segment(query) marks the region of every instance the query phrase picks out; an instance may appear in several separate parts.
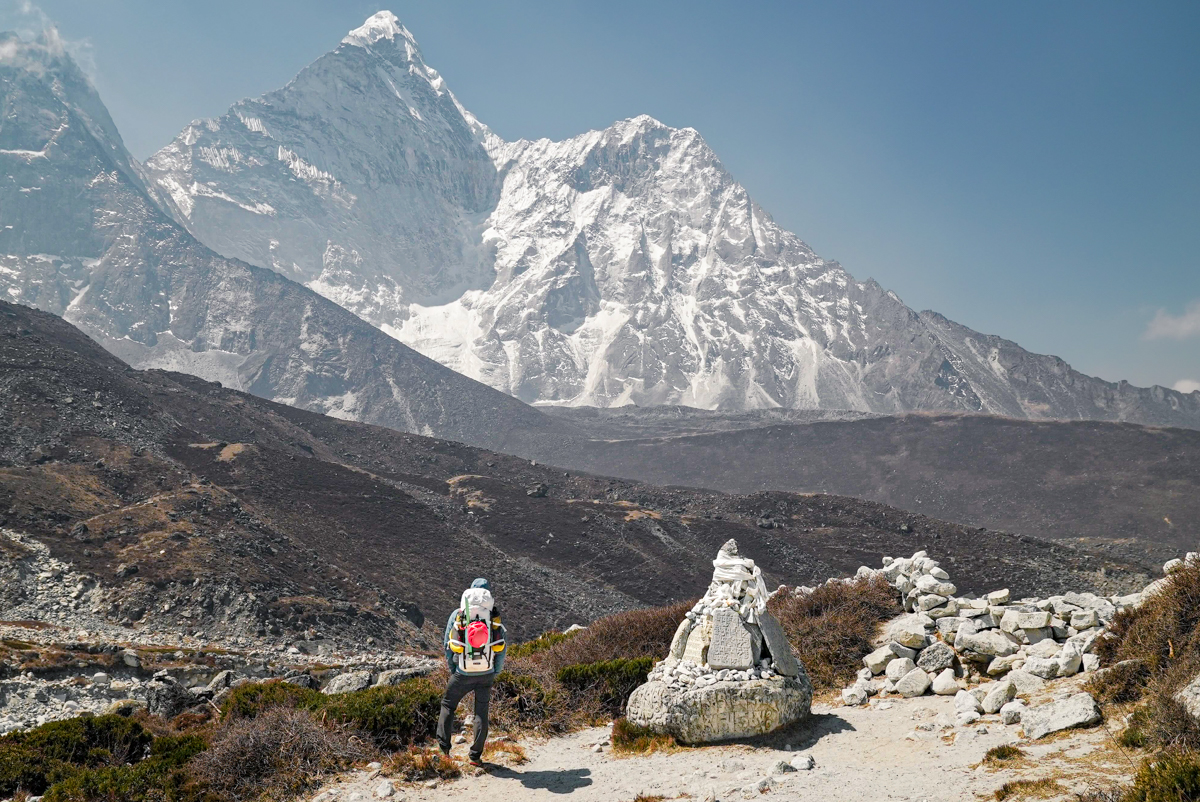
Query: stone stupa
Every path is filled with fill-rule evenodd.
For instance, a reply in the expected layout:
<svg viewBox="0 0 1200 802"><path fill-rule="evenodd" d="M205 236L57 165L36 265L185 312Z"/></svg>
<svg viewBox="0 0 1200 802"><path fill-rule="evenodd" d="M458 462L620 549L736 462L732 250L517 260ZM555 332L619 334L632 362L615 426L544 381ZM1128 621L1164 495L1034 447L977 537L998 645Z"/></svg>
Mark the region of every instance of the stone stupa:
<svg viewBox="0 0 1200 802"><path fill-rule="evenodd" d="M735 540L726 541L715 561L713 579L702 599L688 612L676 631L668 656L654 667L645 684L636 689L629 699L626 715L630 722L674 737L682 743L704 743L762 735L797 722L809 714L813 689L802 664L794 655L781 626L766 609L768 594L760 572L752 560L741 557Z"/></svg>

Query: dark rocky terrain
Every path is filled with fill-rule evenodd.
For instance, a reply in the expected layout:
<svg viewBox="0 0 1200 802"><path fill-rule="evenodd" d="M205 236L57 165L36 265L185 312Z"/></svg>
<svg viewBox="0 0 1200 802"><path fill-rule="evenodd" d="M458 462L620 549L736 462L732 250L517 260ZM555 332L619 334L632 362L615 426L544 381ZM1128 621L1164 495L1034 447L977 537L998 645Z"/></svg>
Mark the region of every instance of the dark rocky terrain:
<svg viewBox="0 0 1200 802"><path fill-rule="evenodd" d="M1200 538L1200 431L1093 421L1031 421L980 415L931 414L804 420L787 411L731 414L677 408L549 409L550 414L567 421L588 438L587 444L572 444L545 458L586 470L660 484L679 484L745 494L767 489L849 495L968 524L1097 547L1137 559L1151 556L1157 563L1194 549Z"/></svg>
<svg viewBox="0 0 1200 802"><path fill-rule="evenodd" d="M771 492L739 496L582 475L463 445L339 420L267 401L182 374L132 370L58 317L5 303L0 306L0 527L31 536L82 577L77 584L102 588L93 612L110 624L284 643L316 630L328 638L418 646L436 641L446 614L469 579L484 574L496 583L514 636L523 637L618 610L694 597L707 583L710 556L731 536L762 564L772 583L813 584L891 555L930 547L952 566L963 593L1005 582L1019 595L1085 586L1114 592L1140 588L1155 570L1124 560L1031 539L970 528L852 498ZM28 548L8 538L3 560L19 575ZM0 605L10 609L22 603L20 582L9 582ZM70 626L69 601L58 616Z"/></svg>

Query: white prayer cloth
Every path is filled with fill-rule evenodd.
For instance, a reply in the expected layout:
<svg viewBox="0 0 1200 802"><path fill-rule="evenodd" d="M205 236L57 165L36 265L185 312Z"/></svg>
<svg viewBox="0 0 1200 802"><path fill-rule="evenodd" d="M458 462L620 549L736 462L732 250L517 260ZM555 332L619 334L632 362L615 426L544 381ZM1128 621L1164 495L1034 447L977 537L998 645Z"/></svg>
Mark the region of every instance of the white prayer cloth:
<svg viewBox="0 0 1200 802"><path fill-rule="evenodd" d="M761 613L765 612L769 594L760 570L751 559L733 556L721 551L713 562L714 570L712 582L702 601L736 608L744 620L757 624Z"/></svg>

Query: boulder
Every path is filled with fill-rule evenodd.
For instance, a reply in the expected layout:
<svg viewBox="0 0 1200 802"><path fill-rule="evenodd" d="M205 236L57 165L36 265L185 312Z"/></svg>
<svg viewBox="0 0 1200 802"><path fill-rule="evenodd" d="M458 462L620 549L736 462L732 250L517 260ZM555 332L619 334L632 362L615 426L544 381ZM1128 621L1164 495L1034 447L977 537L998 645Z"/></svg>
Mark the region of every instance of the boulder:
<svg viewBox="0 0 1200 802"><path fill-rule="evenodd" d="M990 661L987 667L986 673L990 676L1000 676L1010 671L1019 663L1023 664L1026 657L1019 652L1009 655L995 658Z"/></svg>
<svg viewBox="0 0 1200 802"><path fill-rule="evenodd" d="M372 685L372 674L368 671L354 671L341 674L331 679L323 692L331 695L352 692L365 689Z"/></svg>
<svg viewBox="0 0 1200 802"><path fill-rule="evenodd" d="M940 580L930 575L922 575L915 580L915 587L923 594L934 594L945 597L953 596L957 591L956 586L949 582Z"/></svg>
<svg viewBox="0 0 1200 802"><path fill-rule="evenodd" d="M864 705L868 702L869 696L868 692L865 686L860 684L856 684L842 690L841 696L843 704L847 706L859 706Z"/></svg>
<svg viewBox="0 0 1200 802"><path fill-rule="evenodd" d="M1181 690L1175 694L1174 698L1186 709L1189 714L1196 718L1200 718L1200 675L1197 675L1190 683Z"/></svg>
<svg viewBox="0 0 1200 802"><path fill-rule="evenodd" d="M960 615L958 616L948 616L937 618L937 627L938 633L945 637L949 637L955 634L966 619L966 618Z"/></svg>
<svg viewBox="0 0 1200 802"><path fill-rule="evenodd" d="M201 702L194 694L180 685L173 679L161 672L146 686L146 702L148 713L167 719L171 719Z"/></svg>
<svg viewBox="0 0 1200 802"><path fill-rule="evenodd" d="M916 664L911 660L907 658L897 658L889 663L884 671L887 678L893 681L898 681L903 677L916 668Z"/></svg>
<svg viewBox="0 0 1200 802"><path fill-rule="evenodd" d="M1051 626L1052 616L1050 612L1042 611L1036 612L1024 612L1018 613L1016 617L1017 625L1020 629L1026 630L1033 629L1043 629Z"/></svg>
<svg viewBox="0 0 1200 802"><path fill-rule="evenodd" d="M1028 657L1023 667L1024 671L1037 677L1045 679L1052 679L1058 676L1059 668L1059 661L1055 658Z"/></svg>
<svg viewBox="0 0 1200 802"><path fill-rule="evenodd" d="M965 690L959 690L954 698L954 706L956 710L962 711L981 712L982 708L980 700L973 694Z"/></svg>
<svg viewBox="0 0 1200 802"><path fill-rule="evenodd" d="M1012 682L1006 680L992 684L982 702L983 712L990 714L996 713L1016 696L1016 687Z"/></svg>
<svg viewBox="0 0 1200 802"><path fill-rule="evenodd" d="M1020 723L1023 713L1026 708L1023 701L1015 700L1007 703L1001 707L999 712L1002 724L1011 725Z"/></svg>
<svg viewBox="0 0 1200 802"><path fill-rule="evenodd" d="M758 736L789 726L807 717L811 708L812 686L801 665L797 677L776 676L770 679L741 682L717 682L703 687L689 686L685 689L673 688L660 681L649 681L634 691L628 702L626 716L631 723L673 736L682 743L697 744Z"/></svg>
<svg viewBox="0 0 1200 802"><path fill-rule="evenodd" d="M1030 694L1041 690L1045 684L1044 680L1022 669L1011 670L1006 677L1006 680L1012 683L1016 686L1018 694Z"/></svg>
<svg viewBox="0 0 1200 802"><path fill-rule="evenodd" d="M1077 610L1070 615L1070 626L1078 630L1090 628L1099 625L1099 615L1096 610Z"/></svg>
<svg viewBox="0 0 1200 802"><path fill-rule="evenodd" d="M959 690L953 669L947 668L938 674L934 680L932 686L933 693L937 695L955 695Z"/></svg>
<svg viewBox="0 0 1200 802"><path fill-rule="evenodd" d="M929 675L919 668L915 668L896 681L896 691L906 698L918 697L924 694L929 688L932 683Z"/></svg>
<svg viewBox="0 0 1200 802"><path fill-rule="evenodd" d="M1043 705L1025 710L1021 718L1025 736L1031 740L1037 740L1050 734L1070 728L1091 726L1100 722L1102 718L1100 711L1093 697L1087 693L1078 693L1064 700Z"/></svg>
<svg viewBox="0 0 1200 802"><path fill-rule="evenodd" d="M1007 604L1010 600L1010 592L1008 588L988 593L986 597L988 602L993 605L1002 605Z"/></svg>
<svg viewBox="0 0 1200 802"><path fill-rule="evenodd" d="M935 674L953 666L955 659L955 653L949 645L938 640L921 652L916 662L916 666L931 674Z"/></svg>
<svg viewBox="0 0 1200 802"><path fill-rule="evenodd" d="M870 653L863 658L864 665L874 674L882 673L890 662L896 658L895 654L889 646L884 646Z"/></svg>
<svg viewBox="0 0 1200 802"><path fill-rule="evenodd" d="M1063 645L1061 653L1057 659L1059 664L1058 676L1063 677L1072 676L1080 671L1082 666L1082 659L1083 655L1077 644L1069 642Z"/></svg>
<svg viewBox="0 0 1200 802"><path fill-rule="evenodd" d="M1018 646L1001 632L997 630L987 630L976 633L966 633L961 628L955 641L955 647L959 652L968 651L985 656L993 657L1010 655L1018 651Z"/></svg>

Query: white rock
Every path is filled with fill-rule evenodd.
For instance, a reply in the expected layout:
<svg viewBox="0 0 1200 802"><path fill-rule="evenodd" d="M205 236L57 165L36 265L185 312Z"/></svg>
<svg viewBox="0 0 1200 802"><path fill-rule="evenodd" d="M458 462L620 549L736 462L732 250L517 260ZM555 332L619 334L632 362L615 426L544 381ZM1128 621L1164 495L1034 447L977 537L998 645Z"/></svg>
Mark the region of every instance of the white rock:
<svg viewBox="0 0 1200 802"><path fill-rule="evenodd" d="M1031 740L1037 740L1049 734L1074 727L1095 725L1101 721L1101 714L1092 696L1086 693L1078 693L1065 700L1043 705L1026 710L1022 715L1022 723L1025 735Z"/></svg>
<svg viewBox="0 0 1200 802"><path fill-rule="evenodd" d="M841 695L844 706L858 706L866 704L869 698L866 688L860 685L854 685L843 690Z"/></svg>
<svg viewBox="0 0 1200 802"><path fill-rule="evenodd" d="M776 775L796 772L797 768L785 761L778 761L773 765L771 772Z"/></svg>
<svg viewBox="0 0 1200 802"><path fill-rule="evenodd" d="M1046 628L1051 626L1052 616L1050 612L1042 611L1036 612L1021 612L1017 614L1017 626L1021 629L1025 630Z"/></svg>
<svg viewBox="0 0 1200 802"><path fill-rule="evenodd" d="M934 680L932 686L933 693L939 695L955 695L959 691L953 668L947 668L938 674Z"/></svg>
<svg viewBox="0 0 1200 802"><path fill-rule="evenodd" d="M1183 567L1184 567L1184 562L1180 559L1176 558L1168 561L1163 565L1163 573L1166 575L1173 573Z"/></svg>
<svg viewBox="0 0 1200 802"><path fill-rule="evenodd" d="M385 780L378 785L374 792L374 796L379 799L385 799L392 798L394 795L396 790L394 784L391 780Z"/></svg>
<svg viewBox="0 0 1200 802"><path fill-rule="evenodd" d="M1082 653L1077 644L1069 642L1063 646L1061 655L1057 658L1059 663L1059 667L1058 676L1063 677L1072 676L1080 671L1082 666Z"/></svg>
<svg viewBox="0 0 1200 802"><path fill-rule="evenodd" d="M1015 700L1007 703L1001 707L999 712L1002 724L1011 725L1020 723L1023 711L1026 709L1024 702L1020 700Z"/></svg>
<svg viewBox="0 0 1200 802"><path fill-rule="evenodd" d="M1058 660L1054 658L1029 657L1023 667L1024 671L1035 676L1045 679L1052 679L1058 676L1059 668Z"/></svg>
<svg viewBox="0 0 1200 802"><path fill-rule="evenodd" d="M1077 629L1085 629L1099 625L1099 615L1097 611L1093 610L1075 610L1070 617L1070 625Z"/></svg>
<svg viewBox="0 0 1200 802"><path fill-rule="evenodd" d="M892 649L887 646L884 646L870 653L863 658L864 665L874 674L878 674L884 671L888 664L894 660L896 656Z"/></svg>
<svg viewBox="0 0 1200 802"><path fill-rule="evenodd" d="M996 713L1016 696L1016 686L1011 682L1006 680L992 684L982 702L982 711L989 714Z"/></svg>
<svg viewBox="0 0 1200 802"><path fill-rule="evenodd" d="M1006 680L1013 683L1017 688L1018 694L1032 694L1042 689L1045 685L1045 680L1034 675L1021 668L1012 670L1006 676Z"/></svg>
<svg viewBox="0 0 1200 802"><path fill-rule="evenodd" d="M987 594L987 601L993 605L1001 605L1008 604L1010 600L1010 592L1007 588L1002 590L994 591Z"/></svg>
<svg viewBox="0 0 1200 802"><path fill-rule="evenodd" d="M1089 672L1098 670L1100 666L1100 658L1094 654L1084 654L1082 657L1082 670L1085 672Z"/></svg>
<svg viewBox="0 0 1200 802"><path fill-rule="evenodd" d="M929 688L932 681L928 674L921 669L915 668L896 682L896 689L903 697L910 698L923 695Z"/></svg>
<svg viewBox="0 0 1200 802"><path fill-rule="evenodd" d="M930 575L939 580L948 581L950 578L948 573L943 569L939 567L934 567L929 572Z"/></svg>
<svg viewBox="0 0 1200 802"><path fill-rule="evenodd" d="M981 712L982 708L980 700L973 694L965 690L959 690L954 697L954 707L958 710L962 711Z"/></svg>
<svg viewBox="0 0 1200 802"><path fill-rule="evenodd" d="M916 668L913 660L906 658L897 658L890 662L885 669L885 674L887 678L893 681L898 681Z"/></svg>
<svg viewBox="0 0 1200 802"><path fill-rule="evenodd" d="M815 759L810 753L802 753L793 757L790 762L793 767L800 771L807 771L815 768Z"/></svg>

